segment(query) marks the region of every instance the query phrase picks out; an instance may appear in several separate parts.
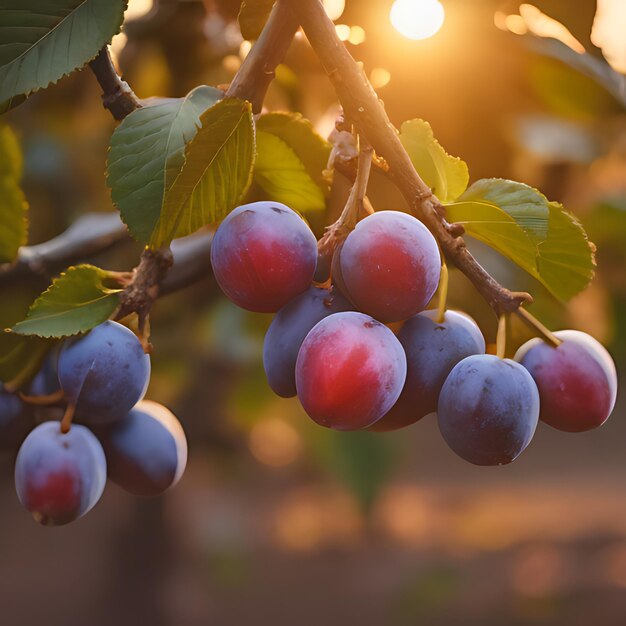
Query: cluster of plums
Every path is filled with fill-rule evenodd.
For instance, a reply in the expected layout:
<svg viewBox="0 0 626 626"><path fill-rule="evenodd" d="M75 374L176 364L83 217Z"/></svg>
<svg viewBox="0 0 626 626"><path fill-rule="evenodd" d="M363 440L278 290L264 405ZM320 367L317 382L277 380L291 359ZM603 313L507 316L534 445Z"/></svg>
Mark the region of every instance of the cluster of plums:
<svg viewBox="0 0 626 626"><path fill-rule="evenodd" d="M574 433L600 426L611 413L616 399L617 379L613 361L605 349L589 335L571 330L554 333L560 342L557 348L537 338L527 342L511 360L485 353L485 341L476 323L465 314L448 310L443 315L426 308L438 287L442 262L436 240L420 221L405 213L393 211L377 212L360 221L335 251L332 260L332 287L311 282L326 278L317 274L318 250L315 236L301 217L285 205L266 201L239 206L221 223L212 242L211 258L215 278L226 295L236 304L251 311L276 313L265 337L263 359L269 386L281 397L297 396L306 412L318 424L340 430L391 431L411 424L435 411L442 436L455 453L475 465L509 464L526 448L532 438L539 419L559 429ZM385 324L402 322L396 334Z"/></svg>
<svg viewBox="0 0 626 626"><path fill-rule="evenodd" d="M60 352L50 356L31 383L28 396L22 397L4 390L0 391L0 428L6 430L31 410L30 402L48 397L61 397L74 416L68 432L64 432L58 420L43 421L30 432L19 448L15 466L15 483L19 501L43 525L62 525L81 517L95 505L102 495L107 478L132 494L143 496L159 495L178 481L186 466L187 442L181 425L169 410L156 402L143 400L150 378L150 360L136 336L126 326L108 320L83 336L65 342Z"/></svg>

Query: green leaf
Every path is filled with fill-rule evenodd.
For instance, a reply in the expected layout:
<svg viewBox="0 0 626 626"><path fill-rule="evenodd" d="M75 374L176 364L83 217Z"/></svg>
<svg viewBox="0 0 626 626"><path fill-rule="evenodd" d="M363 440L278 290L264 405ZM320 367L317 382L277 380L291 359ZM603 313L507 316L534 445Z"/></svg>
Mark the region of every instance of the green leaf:
<svg viewBox="0 0 626 626"><path fill-rule="evenodd" d="M16 0L4 0L0 5L0 109L7 109L23 100L23 96L46 87L85 64L97 55L98 51L119 31L127 4L126 0Z"/></svg>
<svg viewBox="0 0 626 626"><path fill-rule="evenodd" d="M22 156L19 144L15 135L9 127L4 126L0 128L0 222L3 226L0 230L0 263L12 262L16 257L20 246L26 244L27 232L27 223L26 214L28 206L24 195L19 183L22 173Z"/></svg>
<svg viewBox="0 0 626 626"><path fill-rule="evenodd" d="M603 59L596 58L588 53L581 54L567 48L562 61L544 57L538 57L532 60L529 73L530 85L548 109L560 117L579 119L592 121L620 113L623 109L607 89L606 84L612 82L612 75L616 77L618 86L622 77L616 72L612 72ZM584 65L589 74L582 73L577 67L566 65L567 59L570 55L580 64ZM555 51L564 49L564 45L558 41L541 41L542 45L547 46ZM598 66L600 79L604 84L599 83L592 70Z"/></svg>
<svg viewBox="0 0 626 626"><path fill-rule="evenodd" d="M329 187L328 183L324 176L324 171L327 167L332 145L314 131L311 122L298 113L272 112L259 117L256 124L257 131L263 131L276 136L290 147L304 166L310 176L326 194Z"/></svg>
<svg viewBox="0 0 626 626"><path fill-rule="evenodd" d="M121 289L108 287L106 283L113 282L113 275L109 272L90 265L80 265L70 268L55 279L50 287L36 299L29 309L25 319L12 327L12 332L23 335L34 335L45 338L56 337L65 337L88 331L109 318L118 306Z"/></svg>
<svg viewBox="0 0 626 626"><path fill-rule="evenodd" d="M275 0L244 0L242 1L238 17L241 33L244 39L250 40L254 40L258 38L268 18Z"/></svg>
<svg viewBox="0 0 626 626"><path fill-rule="evenodd" d="M587 235L582 225L576 217L565 211L560 203L550 202L549 224L548 239L539 246L538 270L544 284L549 287L553 294L562 299L567 300L586 288L593 278L595 271L595 262L594 258L595 246L588 240Z"/></svg>
<svg viewBox="0 0 626 626"><path fill-rule="evenodd" d="M257 129L257 151L254 172L254 180L267 194L269 198L283 203L295 210L302 213L309 211L322 211L325 207L325 200L323 191L313 180L296 154L286 143L275 135Z"/></svg>
<svg viewBox="0 0 626 626"><path fill-rule="evenodd" d="M493 204L477 201L464 201L451 204L446 206L447 219L451 222L459 223L463 225L467 234L485 243L534 275L537 275L537 247L534 242L515 219Z"/></svg>
<svg viewBox="0 0 626 626"><path fill-rule="evenodd" d="M161 215L166 190L170 187L183 166L185 145L194 137L200 124L200 115L216 103L224 95L218 89L200 85L183 98L153 99L126 117L112 135L107 170L107 182L110 188L113 201L120 211L120 215L134 237L143 243L149 243Z"/></svg>
<svg viewBox="0 0 626 626"><path fill-rule="evenodd" d="M533 241L538 243L546 239L548 232L548 222L549 212L548 201L540 192L525 184L509 180L495 179L482 179L472 184L459 199L459 201L485 201L500 207L518 223Z"/></svg>
<svg viewBox="0 0 626 626"><path fill-rule="evenodd" d="M459 158L450 156L436 140L429 123L419 118L403 122L400 131L400 140L407 151L415 168L425 182L433 191L442 203L451 202L458 198L466 189L469 181L469 174L467 164Z"/></svg>
<svg viewBox="0 0 626 626"><path fill-rule="evenodd" d="M460 197L458 202L450 204L446 207L448 221L461 223L469 235L485 243L507 257L542 283L553 295L562 300L568 300L586 287L594 275L594 246L590 243L582 226L575 217L565 211L558 203L550 202L539 192L525 184L499 179L484 179L474 184Z"/></svg>
<svg viewBox="0 0 626 626"><path fill-rule="evenodd" d="M166 190L161 215L150 241L151 246L157 248L170 243L173 238L189 235L208 223L219 222L241 201L251 183L255 149L254 127L250 103L235 99L229 98L220 101L200 116L201 127L185 148L185 162L180 172L170 187Z"/></svg>

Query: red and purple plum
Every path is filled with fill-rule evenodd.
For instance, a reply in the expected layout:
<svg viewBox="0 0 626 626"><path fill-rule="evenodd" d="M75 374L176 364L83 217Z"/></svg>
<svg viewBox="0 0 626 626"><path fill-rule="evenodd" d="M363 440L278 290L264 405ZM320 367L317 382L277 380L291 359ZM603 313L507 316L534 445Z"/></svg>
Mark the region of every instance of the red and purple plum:
<svg viewBox="0 0 626 626"><path fill-rule="evenodd" d="M320 425L340 430L358 430L370 426L384 415L398 399L406 376L406 357L399 341L387 327L365 314L354 312L340 312L329 316L317 323L306 337L299 351L296 364L296 384L298 397L307 414Z"/></svg>
<svg viewBox="0 0 626 626"><path fill-rule="evenodd" d="M573 330L564 330L553 333L562 342L557 348L537 338L532 339L519 348L514 358L530 372L538 387L541 403L540 420L560 430L570 432L583 432L600 426L608 419L614 407L617 393L617 376L614 362L605 348L588 334Z"/></svg>
<svg viewBox="0 0 626 626"><path fill-rule="evenodd" d="M534 381L526 369L512 359L502 359L493 355L474 355L465 358L454 367L444 383L440 395L437 409L439 429L444 439L453 451L468 462L478 465L502 465L512 462L529 444L537 427L539 412L539 393Z"/></svg>
<svg viewBox="0 0 626 626"><path fill-rule="evenodd" d="M288 207L280 203L264 201L243 205L232 211L224 220L216 231L211 248L211 261L215 277L220 287L229 299L242 308L257 312L276 312L293 298L307 289L314 276L317 260L317 243L313 233L303 219Z"/></svg>

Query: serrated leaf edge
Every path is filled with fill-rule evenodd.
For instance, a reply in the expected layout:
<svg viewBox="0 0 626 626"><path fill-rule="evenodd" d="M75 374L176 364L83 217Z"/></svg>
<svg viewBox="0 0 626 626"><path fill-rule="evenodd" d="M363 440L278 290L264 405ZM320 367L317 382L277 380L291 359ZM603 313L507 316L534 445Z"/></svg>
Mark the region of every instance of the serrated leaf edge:
<svg viewBox="0 0 626 626"><path fill-rule="evenodd" d="M94 55L88 59L81 65L68 72L64 72L61 76L48 82L46 85L38 87L27 92L15 94L0 104L1 105L9 103L5 113L14 108L11 103L14 99L22 96L26 99L33 94L46 89L77 71L81 71L87 65L97 57L102 47L110 45L113 37L120 33L124 18L124 14L128 6L128 0L123 0L123 8L119 17L118 15L118 26L116 32L107 40L102 43ZM90 0L82 0L84 1L72 10L74 11ZM54 29L52 29L41 38L38 42L46 38ZM37 44L33 44L26 52L32 49ZM68 18L66 15L62 21ZM57 28L61 22L54 27ZM11 63L15 61L14 59Z"/></svg>
<svg viewBox="0 0 626 626"><path fill-rule="evenodd" d="M24 319L16 323L12 328L4 328L5 332L17 334L23 336L29 336L38 337L44 339L50 339L76 336L89 331L78 331L74 333L66 335L59 335L32 333L25 334L18 331L17 327L24 322L29 321L29 316L31 312L44 297L54 288L57 283L67 277L67 274L74 270L86 267L94 268L100 272L108 273L107 271L87 264L81 264L83 265L71 266L53 279L51 284L33 301L28 310ZM119 293L123 291L123 288L115 289L109 288L102 286L105 293L102 298L99 298L87 303L95 302ZM59 313L51 316L38 318L39 319L45 319L57 317L63 313Z"/></svg>

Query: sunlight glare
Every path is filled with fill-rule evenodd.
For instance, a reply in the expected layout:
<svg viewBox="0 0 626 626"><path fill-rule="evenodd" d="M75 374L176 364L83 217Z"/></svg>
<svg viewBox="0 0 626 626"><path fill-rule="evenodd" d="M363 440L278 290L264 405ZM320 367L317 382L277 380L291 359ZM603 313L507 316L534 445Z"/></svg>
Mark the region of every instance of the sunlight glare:
<svg viewBox="0 0 626 626"><path fill-rule="evenodd" d="M444 6L438 0L395 0L390 10L390 20L395 29L401 34L409 39L418 40L430 38L440 30L444 22L445 16Z"/></svg>

